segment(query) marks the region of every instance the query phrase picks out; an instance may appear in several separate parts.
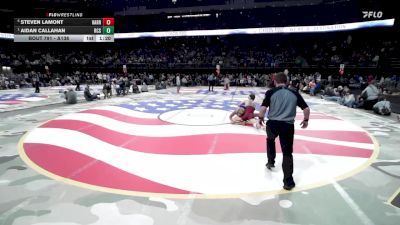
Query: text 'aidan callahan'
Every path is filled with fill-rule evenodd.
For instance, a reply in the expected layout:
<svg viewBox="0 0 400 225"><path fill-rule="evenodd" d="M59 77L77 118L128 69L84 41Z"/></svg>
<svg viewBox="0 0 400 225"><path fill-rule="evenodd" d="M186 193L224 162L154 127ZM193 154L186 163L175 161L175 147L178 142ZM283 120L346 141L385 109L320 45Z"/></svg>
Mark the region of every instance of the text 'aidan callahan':
<svg viewBox="0 0 400 225"><path fill-rule="evenodd" d="M21 34L25 34L40 33L50 33L63 34L67 31L66 30L65 28L23 28L19 30Z"/></svg>

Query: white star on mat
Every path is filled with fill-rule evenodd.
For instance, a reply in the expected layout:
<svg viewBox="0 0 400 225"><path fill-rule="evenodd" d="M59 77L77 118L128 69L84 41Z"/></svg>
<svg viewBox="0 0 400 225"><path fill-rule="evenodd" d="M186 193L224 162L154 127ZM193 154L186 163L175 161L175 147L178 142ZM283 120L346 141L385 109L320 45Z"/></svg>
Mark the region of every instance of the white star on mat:
<svg viewBox="0 0 400 225"><path fill-rule="evenodd" d="M146 108L140 107L135 107L135 110L142 111L146 111Z"/></svg>

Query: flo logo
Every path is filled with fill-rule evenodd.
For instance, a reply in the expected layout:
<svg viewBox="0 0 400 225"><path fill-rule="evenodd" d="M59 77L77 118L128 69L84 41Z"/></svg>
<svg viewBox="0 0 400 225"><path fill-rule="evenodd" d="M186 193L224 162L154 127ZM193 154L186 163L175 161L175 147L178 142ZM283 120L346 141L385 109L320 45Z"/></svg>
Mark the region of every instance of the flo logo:
<svg viewBox="0 0 400 225"><path fill-rule="evenodd" d="M362 11L363 14L363 18L382 18L383 14L383 12L381 11Z"/></svg>

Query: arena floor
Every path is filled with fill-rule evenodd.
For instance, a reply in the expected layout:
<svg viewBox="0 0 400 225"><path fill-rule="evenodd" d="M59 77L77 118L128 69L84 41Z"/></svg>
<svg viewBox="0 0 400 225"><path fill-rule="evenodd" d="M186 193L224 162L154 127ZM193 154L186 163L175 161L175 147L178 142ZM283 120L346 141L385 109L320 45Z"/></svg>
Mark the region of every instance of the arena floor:
<svg viewBox="0 0 400 225"><path fill-rule="evenodd" d="M32 89L0 92L0 225L66 225L89 224L93 225L126 224L144 225L221 224L237 225L276 224L329 224L398 225L400 220L400 123L393 117L381 117L362 110L350 109L316 98L305 97L312 111L308 129L302 130L299 126L302 116L301 110L297 114L294 157L294 176L297 186L290 192L282 190L281 155L277 155L277 167L271 171L266 169L265 131L250 126L230 125L228 118L230 112L250 93L256 93L256 102L261 103L265 89L257 88L233 88L227 92L218 87L214 93L209 93L206 87L182 88L180 95L174 88L108 99L88 103L83 101L75 105L64 105L60 91L64 88L44 88L40 94L32 95Z"/></svg>

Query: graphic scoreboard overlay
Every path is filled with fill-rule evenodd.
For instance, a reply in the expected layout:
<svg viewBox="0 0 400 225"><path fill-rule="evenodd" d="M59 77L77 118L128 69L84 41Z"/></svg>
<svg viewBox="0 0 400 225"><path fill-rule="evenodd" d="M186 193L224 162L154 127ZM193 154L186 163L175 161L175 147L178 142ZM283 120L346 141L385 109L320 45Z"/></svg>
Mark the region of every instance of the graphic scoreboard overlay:
<svg viewBox="0 0 400 225"><path fill-rule="evenodd" d="M121 194L144 196L161 196L175 198L186 198L192 196L203 198L218 198L237 197L251 193L272 194L285 193L282 189L282 170L280 164L282 157L279 141L277 140L277 166L272 172L266 169L266 131L249 126L233 125L229 123L229 115L237 106L239 102L227 100L191 100L167 100L147 101L116 105L104 106L61 116L45 123L29 132L20 140L20 155L25 162L39 172L54 179L85 188ZM297 185L294 191L309 189L351 176L370 165L378 151L376 143L364 130L353 124L326 114L315 112L311 114L308 130L298 128L303 116L300 111L295 118L296 129L294 146L295 180Z"/></svg>
<svg viewBox="0 0 400 225"><path fill-rule="evenodd" d="M14 18L14 42L114 42L114 18L56 18Z"/></svg>

